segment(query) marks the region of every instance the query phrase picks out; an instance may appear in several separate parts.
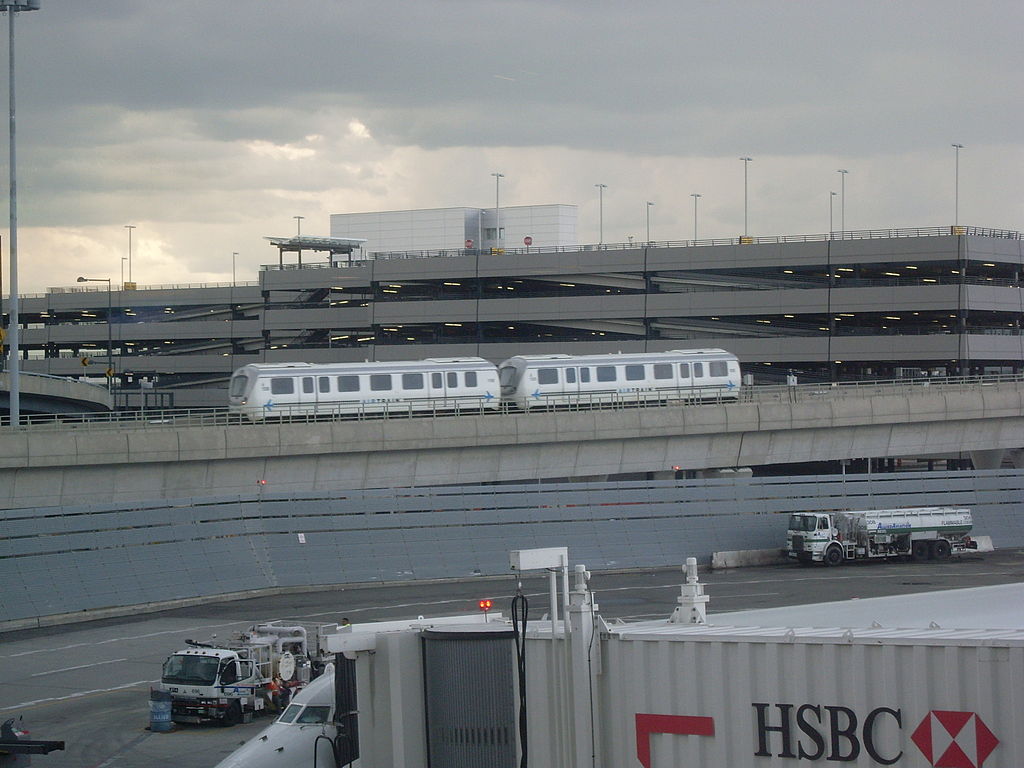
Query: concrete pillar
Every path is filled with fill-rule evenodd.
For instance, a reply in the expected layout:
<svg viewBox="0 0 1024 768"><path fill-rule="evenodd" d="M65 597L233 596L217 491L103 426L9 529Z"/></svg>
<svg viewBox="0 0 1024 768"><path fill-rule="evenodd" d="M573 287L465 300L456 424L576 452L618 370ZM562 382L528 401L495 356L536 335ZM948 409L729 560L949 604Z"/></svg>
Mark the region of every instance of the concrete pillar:
<svg viewBox="0 0 1024 768"><path fill-rule="evenodd" d="M1009 457L1015 468L1024 468L1024 448L1016 448L1008 451Z"/></svg>
<svg viewBox="0 0 1024 768"><path fill-rule="evenodd" d="M1004 449L988 449L986 450L971 451L970 456L974 469L981 470L999 469L1002 464Z"/></svg>

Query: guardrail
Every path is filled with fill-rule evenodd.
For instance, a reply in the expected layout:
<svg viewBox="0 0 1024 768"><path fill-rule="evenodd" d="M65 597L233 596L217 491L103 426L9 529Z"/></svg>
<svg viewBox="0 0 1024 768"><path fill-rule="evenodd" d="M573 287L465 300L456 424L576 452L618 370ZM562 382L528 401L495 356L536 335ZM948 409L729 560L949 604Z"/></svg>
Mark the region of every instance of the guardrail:
<svg viewBox="0 0 1024 768"><path fill-rule="evenodd" d="M128 411L105 413L23 415L20 426L12 427L8 416L0 417L0 427L9 432L83 430L169 429L197 427L241 426L256 427L268 423L326 423L339 421L522 415L523 411L510 403L503 403L497 408L487 403L444 405L440 400L434 408L413 410L410 406L399 404L384 410L359 410L352 412L290 413L280 407L276 408L272 420L257 422L223 408ZM1006 384L1024 385L1024 374L877 380L786 385L763 385L743 386L737 394L722 391L713 396L697 396L690 389L668 393L666 397L637 402L622 395L599 395L580 399L570 405L540 402L530 407L529 414L541 414L559 411L622 410L639 408L698 407L751 403L820 401L827 398L864 397L911 392L919 393L980 391L984 387Z"/></svg>

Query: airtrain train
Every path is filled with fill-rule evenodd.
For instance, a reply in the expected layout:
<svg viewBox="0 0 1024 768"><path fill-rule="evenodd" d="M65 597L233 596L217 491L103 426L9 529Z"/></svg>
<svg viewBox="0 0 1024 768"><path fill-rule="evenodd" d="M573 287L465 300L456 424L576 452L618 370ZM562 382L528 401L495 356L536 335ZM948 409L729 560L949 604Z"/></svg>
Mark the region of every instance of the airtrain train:
<svg viewBox="0 0 1024 768"><path fill-rule="evenodd" d="M741 377L738 358L719 348L644 353L576 355L558 354L514 356L497 366L480 357L433 358L417 361L318 364L303 363L249 364L234 372L229 387L229 410L254 421L283 416L394 413L447 410L458 412L518 408L621 405L651 401L697 401L739 398Z"/></svg>

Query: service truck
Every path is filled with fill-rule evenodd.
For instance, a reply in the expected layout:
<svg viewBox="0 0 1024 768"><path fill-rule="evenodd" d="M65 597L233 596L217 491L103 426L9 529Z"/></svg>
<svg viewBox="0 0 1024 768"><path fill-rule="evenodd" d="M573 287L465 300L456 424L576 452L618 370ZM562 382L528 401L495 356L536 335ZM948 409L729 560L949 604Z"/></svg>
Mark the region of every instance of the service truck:
<svg viewBox="0 0 1024 768"><path fill-rule="evenodd" d="M790 514L785 554L804 565L821 562L828 566L835 566L850 560L907 556L915 560L944 559L953 554L978 547L968 534L973 527L970 509L954 507L921 507L917 508L854 511L802 512Z"/></svg>
<svg viewBox="0 0 1024 768"><path fill-rule="evenodd" d="M160 688L171 694L172 720L177 723L217 722L224 725L233 725L249 719L267 706L273 678L278 675L293 691L303 686L316 676L330 658L326 648L326 636L340 629L336 624L299 625L275 621L256 625L223 643L186 640L188 647L173 654L164 662Z"/></svg>

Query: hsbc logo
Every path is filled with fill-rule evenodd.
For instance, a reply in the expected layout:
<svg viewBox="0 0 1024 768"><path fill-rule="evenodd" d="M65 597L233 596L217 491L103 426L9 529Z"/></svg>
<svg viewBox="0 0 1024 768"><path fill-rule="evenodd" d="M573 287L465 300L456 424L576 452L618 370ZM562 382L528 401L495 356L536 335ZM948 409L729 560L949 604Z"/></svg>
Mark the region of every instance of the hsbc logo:
<svg viewBox="0 0 1024 768"><path fill-rule="evenodd" d="M898 735L903 730L903 710L879 707L861 715L845 706L752 703L754 732L753 755L757 757L792 759L797 761L852 762L867 758L871 763L886 766L897 764L904 756L904 745ZM932 710L919 722L909 739L933 768L984 768L985 762L1000 742L980 717L974 712ZM637 759L644 768L661 768L652 764L650 739L655 733L689 737L716 737L714 717L648 714L636 713Z"/></svg>
<svg viewBox="0 0 1024 768"><path fill-rule="evenodd" d="M983 768L984 762L1000 742L976 713L954 711L932 710L921 722L910 737L934 768Z"/></svg>

